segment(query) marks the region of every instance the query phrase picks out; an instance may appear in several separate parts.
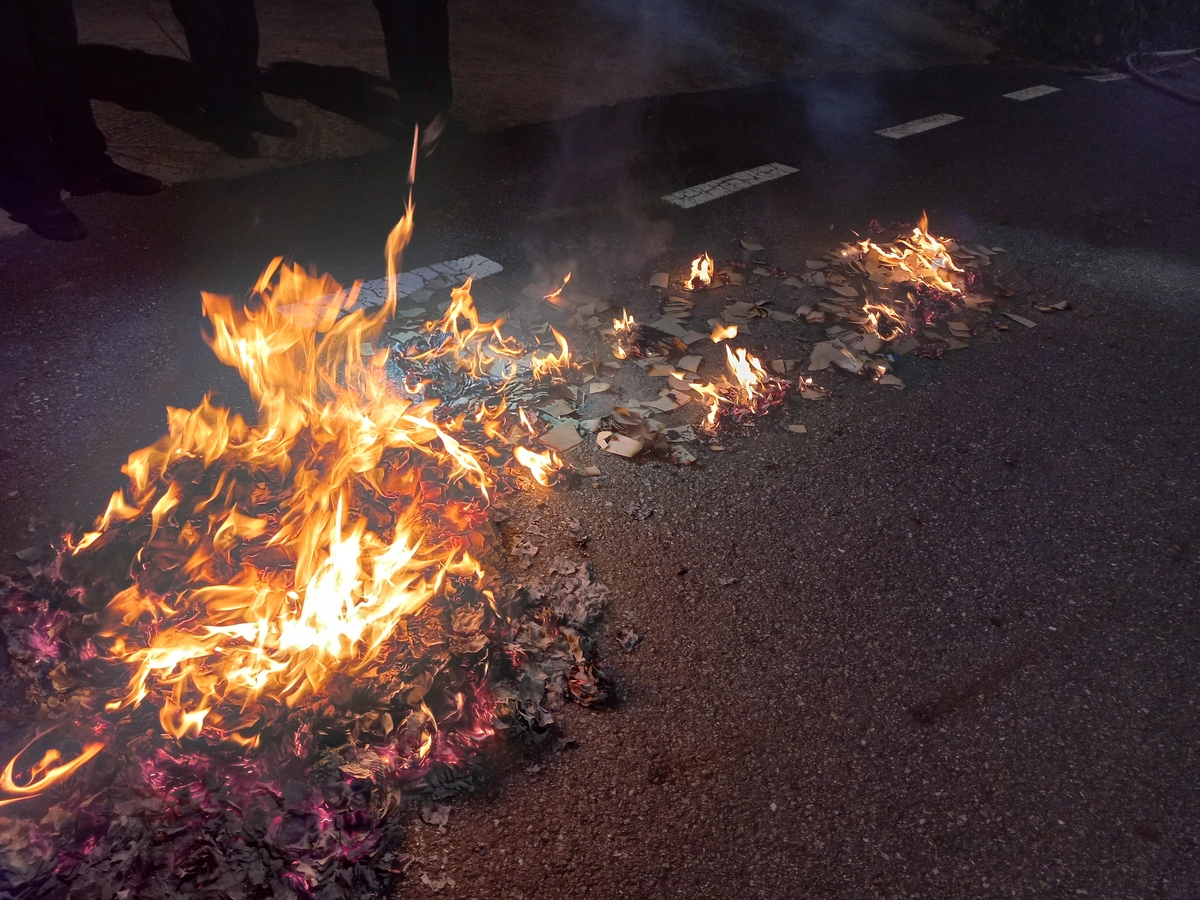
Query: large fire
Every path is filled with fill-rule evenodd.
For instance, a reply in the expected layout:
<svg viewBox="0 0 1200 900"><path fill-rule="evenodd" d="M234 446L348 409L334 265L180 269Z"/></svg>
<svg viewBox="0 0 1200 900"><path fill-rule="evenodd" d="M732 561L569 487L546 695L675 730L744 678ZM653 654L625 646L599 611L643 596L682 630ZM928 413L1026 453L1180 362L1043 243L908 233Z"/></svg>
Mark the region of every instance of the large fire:
<svg viewBox="0 0 1200 900"><path fill-rule="evenodd" d="M195 410L168 409L168 435L131 455L124 469L129 486L115 493L92 530L70 539L60 566L85 566L115 542L132 541L137 547L129 583L98 611L94 645L101 658L128 668L126 688L104 706L110 721L150 703L164 731L175 738L253 747L288 710L318 698L335 675L353 678L367 672L410 617L440 592L469 585L484 599L481 530L497 483L522 470L544 486L562 464L553 452L538 453L521 444L536 428L505 399L525 352L493 322L480 321L468 284L454 290L443 319L427 323L428 349L395 360L389 350L374 350L395 308L398 259L412 229L412 205L388 240L389 299L374 315L355 308L357 292L276 259L263 274L248 304L204 293L207 340L220 360L238 370L258 407L254 425L205 398ZM91 741L69 762L52 749L33 765L10 762L0 778L8 802L32 795L69 775L101 750L104 741ZM490 378L486 399L452 405L441 402L435 377L420 374L436 361L465 380ZM559 352L525 357L532 379L552 377L571 362L566 338L554 331ZM431 736L426 733L416 753L428 752Z"/></svg>

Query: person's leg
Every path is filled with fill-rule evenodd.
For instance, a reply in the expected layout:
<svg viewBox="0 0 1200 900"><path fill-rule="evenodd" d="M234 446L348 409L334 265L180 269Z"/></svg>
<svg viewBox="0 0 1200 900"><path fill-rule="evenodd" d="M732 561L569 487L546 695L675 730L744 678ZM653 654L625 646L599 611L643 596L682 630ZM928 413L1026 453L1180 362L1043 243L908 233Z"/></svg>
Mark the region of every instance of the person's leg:
<svg viewBox="0 0 1200 900"><path fill-rule="evenodd" d="M60 200L58 178L53 158L53 145L45 113L42 86L24 13L19 3L0 1L0 158L0 204L17 220L30 225L37 233L52 239L71 240L86 237L86 228Z"/></svg>
<svg viewBox="0 0 1200 900"><path fill-rule="evenodd" d="M184 31L191 61L200 74L206 93L205 109L209 116L216 120L230 119L245 111L245 102L240 93L227 56L224 0L171 0L171 6Z"/></svg>
<svg viewBox="0 0 1200 900"><path fill-rule="evenodd" d="M448 114L453 101L452 78L450 64L450 30L448 0L421 0L423 41L427 83L430 97L440 113Z"/></svg>
<svg viewBox="0 0 1200 900"><path fill-rule="evenodd" d="M55 147L56 158L67 167L86 169L99 168L105 160L106 140L96 124L90 102L81 88L77 64L78 37L71 0L19 0L24 9L30 42L41 83L45 112Z"/></svg>
<svg viewBox="0 0 1200 900"><path fill-rule="evenodd" d="M95 121L90 102L81 85L77 64L78 44L77 28L71 0L23 0L30 47L38 73L46 119L53 144L53 155L61 185L74 194L93 193L107 190L131 194L152 194L162 189L161 181L119 167L106 153L107 143Z"/></svg>
<svg viewBox="0 0 1200 900"><path fill-rule="evenodd" d="M242 121L253 131L279 137L295 137L298 132L294 124L278 116L267 106L262 92L263 76L258 64L259 32L254 0L222 0L224 8L224 44L229 70L243 104Z"/></svg>
<svg viewBox="0 0 1200 900"><path fill-rule="evenodd" d="M384 39L390 78L399 97L404 115L423 124L435 114L427 87L426 67L421 18L422 0L373 0L379 14Z"/></svg>
<svg viewBox="0 0 1200 900"><path fill-rule="evenodd" d="M260 39L254 0L219 0L221 11L221 43L224 62L232 92L240 112L244 114L250 111L262 97L262 73L258 66Z"/></svg>

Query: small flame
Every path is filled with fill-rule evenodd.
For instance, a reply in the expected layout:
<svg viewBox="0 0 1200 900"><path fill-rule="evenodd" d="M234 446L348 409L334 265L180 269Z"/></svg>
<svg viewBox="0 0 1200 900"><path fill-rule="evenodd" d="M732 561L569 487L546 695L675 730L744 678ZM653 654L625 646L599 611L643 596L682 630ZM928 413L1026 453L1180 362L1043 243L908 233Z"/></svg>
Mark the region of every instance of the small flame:
<svg viewBox="0 0 1200 900"><path fill-rule="evenodd" d="M708 400L708 413L705 420L706 425L711 428L716 425L721 402L725 399L716 385L708 384L691 383L688 387Z"/></svg>
<svg viewBox="0 0 1200 900"><path fill-rule="evenodd" d="M518 409L520 421L529 434L536 436L537 434L537 429L529 417L525 409L522 407Z"/></svg>
<svg viewBox="0 0 1200 900"><path fill-rule="evenodd" d="M738 333L738 327L736 324L732 325L722 325L718 324L713 330L710 337L713 343L719 343L723 341L737 337Z"/></svg>
<svg viewBox="0 0 1200 900"><path fill-rule="evenodd" d="M530 362L532 375L535 380L550 374L556 374L567 368L570 364L570 350L567 340L556 329L550 328L560 348L559 354L550 353L540 359L531 355Z"/></svg>
<svg viewBox="0 0 1200 900"><path fill-rule="evenodd" d="M11 759L0 774L0 791L11 796L0 801L0 806L5 805L40 794L51 786L64 780L96 756L106 745L102 742L91 742L83 746L79 756L61 764L62 754L58 749L48 749L39 761L31 766L21 783L17 783L16 770L17 762L29 747L47 732L43 732L35 737Z"/></svg>
<svg viewBox="0 0 1200 900"><path fill-rule="evenodd" d="M693 291L701 290L711 283L713 271L713 259L705 252L692 261L690 273L686 285L687 289Z"/></svg>
<svg viewBox="0 0 1200 900"><path fill-rule="evenodd" d="M621 318L613 318L613 352L615 357L619 359L626 359L629 354L624 342L633 336L633 331L637 324L633 316L623 308Z"/></svg>
<svg viewBox="0 0 1200 900"><path fill-rule="evenodd" d="M706 426L711 429L716 426L722 403L733 409L754 410L760 408L766 386L772 381L758 359L742 348L735 350L726 346L727 367L735 379L736 385L727 382L722 385L691 383L688 387L708 400L708 413L705 420Z"/></svg>
<svg viewBox="0 0 1200 900"><path fill-rule="evenodd" d="M739 403L749 406L759 394L759 389L768 377L759 360L753 356L749 356L744 348L738 348L735 353L728 345L726 349L727 359L727 366L735 377L739 386Z"/></svg>
<svg viewBox="0 0 1200 900"><path fill-rule="evenodd" d="M912 332L912 327L906 318L889 305L881 303L872 303L868 302L863 305L863 311L866 315L868 332L875 334L884 340L889 341L901 335ZM886 335L880 332L880 322L886 322L890 324Z"/></svg>
<svg viewBox="0 0 1200 900"><path fill-rule="evenodd" d="M540 454L518 445L513 452L517 461L529 471L536 482L543 486L548 486L550 482L550 476L561 467L561 462L557 456L552 450Z"/></svg>
<svg viewBox="0 0 1200 900"><path fill-rule="evenodd" d="M567 306L567 302L562 299L561 295L564 289L571 279L572 273L568 272L559 288L544 296L543 299L555 306L562 307Z"/></svg>
<svg viewBox="0 0 1200 900"><path fill-rule="evenodd" d="M865 253L875 252L881 262L904 271L912 281L925 284L947 293L958 295L963 292L947 277L951 273L962 273L962 269L955 264L943 239L939 239L928 232L928 216L923 212L909 239L899 239L892 245L895 249L879 245L869 239L859 242L857 246Z"/></svg>

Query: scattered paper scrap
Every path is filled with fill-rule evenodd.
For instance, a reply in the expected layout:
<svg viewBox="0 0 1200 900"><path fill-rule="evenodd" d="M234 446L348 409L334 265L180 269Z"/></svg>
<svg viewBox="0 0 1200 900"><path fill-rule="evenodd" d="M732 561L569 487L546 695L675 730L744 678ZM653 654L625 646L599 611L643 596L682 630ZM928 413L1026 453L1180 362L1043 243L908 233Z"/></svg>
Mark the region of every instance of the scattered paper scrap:
<svg viewBox="0 0 1200 900"><path fill-rule="evenodd" d="M602 431L597 434L597 443L601 450L626 458L632 458L642 452L644 445L642 441L623 435Z"/></svg>
<svg viewBox="0 0 1200 900"><path fill-rule="evenodd" d="M573 425L563 421L542 434L540 438L543 443L560 453L568 451L582 443L582 439Z"/></svg>
<svg viewBox="0 0 1200 900"><path fill-rule="evenodd" d="M802 434L808 433L805 425L799 424L788 424L786 428L788 432Z"/></svg>
<svg viewBox="0 0 1200 900"><path fill-rule="evenodd" d="M1028 328L1032 328L1037 324L1031 320L1011 312L1005 312L1004 315L1010 319Z"/></svg>
<svg viewBox="0 0 1200 900"><path fill-rule="evenodd" d="M851 351L839 341L830 341L820 342L815 345L811 354L808 368L809 372L828 368L832 365L858 375L863 370L864 360Z"/></svg>
<svg viewBox="0 0 1200 900"><path fill-rule="evenodd" d="M546 405L540 407L540 411L556 418L561 418L575 413L575 407L570 403L562 399L557 399Z"/></svg>
<svg viewBox="0 0 1200 900"><path fill-rule="evenodd" d="M678 363L678 367L683 370L693 373L697 372L702 361L702 357L697 355L683 356Z"/></svg>
<svg viewBox="0 0 1200 900"><path fill-rule="evenodd" d="M649 286L664 289L668 288L669 282L669 273L663 272L653 274L649 281Z"/></svg>

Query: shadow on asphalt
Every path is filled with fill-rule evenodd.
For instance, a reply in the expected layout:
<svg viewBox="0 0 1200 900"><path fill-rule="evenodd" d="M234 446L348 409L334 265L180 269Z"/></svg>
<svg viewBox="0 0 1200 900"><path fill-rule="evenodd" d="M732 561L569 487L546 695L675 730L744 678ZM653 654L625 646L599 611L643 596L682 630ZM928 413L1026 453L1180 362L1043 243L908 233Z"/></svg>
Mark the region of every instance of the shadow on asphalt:
<svg viewBox="0 0 1200 900"><path fill-rule="evenodd" d="M264 90L268 93L306 101L320 108L352 120L380 134L395 136L401 132L402 108L398 98L389 95L391 84L389 79L350 67L309 64L301 61L285 61L271 65L265 74Z"/></svg>
<svg viewBox="0 0 1200 900"><path fill-rule="evenodd" d="M150 112L177 129L204 141L217 142L204 121L204 87L195 69L188 60L109 45L86 44L79 47L79 61L83 82L91 99L111 102L131 111ZM322 109L350 119L380 134L397 135L402 114L400 102L391 92L390 80L350 67L311 64L301 61L285 61L271 65L264 74L264 92L309 102Z"/></svg>

